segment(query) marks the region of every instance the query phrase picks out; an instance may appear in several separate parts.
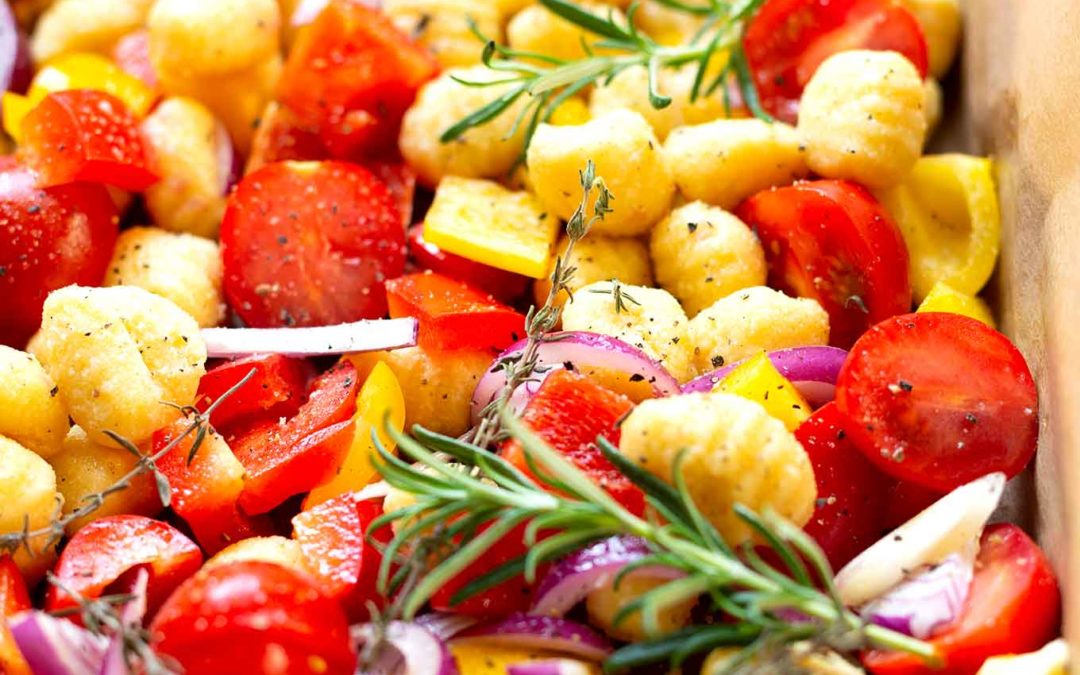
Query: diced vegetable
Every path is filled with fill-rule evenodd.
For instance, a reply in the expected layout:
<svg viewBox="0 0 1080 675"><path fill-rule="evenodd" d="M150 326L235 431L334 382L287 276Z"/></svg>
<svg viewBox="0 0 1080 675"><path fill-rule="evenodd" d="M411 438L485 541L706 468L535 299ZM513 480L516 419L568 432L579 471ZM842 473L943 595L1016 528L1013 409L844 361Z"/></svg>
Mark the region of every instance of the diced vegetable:
<svg viewBox="0 0 1080 675"><path fill-rule="evenodd" d="M956 290L944 282L937 282L919 305L917 312L942 312L958 314L978 320L992 328L996 328L992 313L985 301L980 298Z"/></svg>
<svg viewBox="0 0 1080 675"><path fill-rule="evenodd" d="M762 405L769 414L783 422L789 431L793 431L809 417L812 411L811 407L792 382L784 378L770 360L764 351L755 356L748 358L730 372L716 385L715 390L732 393Z"/></svg>
<svg viewBox="0 0 1080 675"><path fill-rule="evenodd" d="M832 400L835 394L835 381L847 356L847 351L833 347L821 346L809 346L784 349L768 352L768 357L772 364L782 376L792 382L801 394L811 405L818 407ZM746 361L744 360L728 364L711 372L702 375L683 386L683 393L711 391L725 377Z"/></svg>
<svg viewBox="0 0 1080 675"><path fill-rule="evenodd" d="M214 427L228 436L231 431L254 420L294 416L300 407L313 369L307 361L278 354L262 354L223 363L209 370L200 380L195 405L204 410L251 374L248 380L218 404L211 415L210 420Z"/></svg>
<svg viewBox="0 0 1080 675"><path fill-rule="evenodd" d="M422 223L408 228L408 248L410 259L420 267L461 281L489 293L500 301L509 303L522 296L531 280L527 277L471 260L445 251L424 239Z"/></svg>

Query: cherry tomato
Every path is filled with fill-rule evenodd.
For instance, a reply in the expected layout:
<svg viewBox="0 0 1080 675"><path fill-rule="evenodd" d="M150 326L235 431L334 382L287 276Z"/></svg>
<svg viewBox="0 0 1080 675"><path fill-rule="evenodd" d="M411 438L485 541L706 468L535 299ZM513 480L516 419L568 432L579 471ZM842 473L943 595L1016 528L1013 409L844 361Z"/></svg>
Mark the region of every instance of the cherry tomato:
<svg viewBox="0 0 1080 675"><path fill-rule="evenodd" d="M0 673L7 675L31 675L31 671L8 628L7 619L17 613L32 608L26 584L17 566L9 555L0 557Z"/></svg>
<svg viewBox="0 0 1080 675"><path fill-rule="evenodd" d="M525 317L511 308L499 303L493 297L459 281L429 271L405 276L386 282L390 317L416 317L419 322L419 342L421 346L437 350L460 349L486 349L498 353L525 336Z"/></svg>
<svg viewBox="0 0 1080 675"><path fill-rule="evenodd" d="M836 402L840 412L852 420L852 439L867 458L891 476L945 493L978 477L1000 470L1010 477L1019 473L1034 455L1038 436L1037 393L1032 376L1022 355L1006 337L977 320L960 315L941 313L922 313L897 316L876 325L854 345L838 377Z"/></svg>
<svg viewBox="0 0 1080 675"><path fill-rule="evenodd" d="M113 61L125 72L135 77L152 89L157 89L158 81L150 56L149 30L145 29L139 29L128 34L118 40L114 46L112 52Z"/></svg>
<svg viewBox="0 0 1080 675"><path fill-rule="evenodd" d="M736 213L761 237L769 267L769 284L787 293L817 300L830 316L830 344L846 349L870 326L891 316L910 311L912 298L908 269L908 253L901 234L889 215L866 189L849 181L817 180L762 191L741 204Z"/></svg>
<svg viewBox="0 0 1080 675"><path fill-rule="evenodd" d="M359 622L370 619L368 602L382 608L386 601L376 591L378 571L383 558L377 546L388 544L393 534L388 526L370 534L376 543L366 540L370 524L383 513L381 500L356 501L355 493L346 493L304 511L293 518L294 536L301 548L320 588L325 595L341 602L350 618Z"/></svg>
<svg viewBox="0 0 1080 675"><path fill-rule="evenodd" d="M522 412L522 420L553 448L562 454L632 513L642 515L645 505L643 493L605 457L596 445L596 438L601 435L617 447L620 437L619 422L634 406L627 397L604 388L587 377L561 368L550 373ZM522 448L518 442L510 441L501 449L501 455L524 472L532 475Z"/></svg>
<svg viewBox="0 0 1080 675"><path fill-rule="evenodd" d="M301 124L316 127L324 145L334 158L355 159L388 151L395 147L403 114L412 103L420 86L437 74L437 64L428 52L396 29L390 19L378 10L350 0L331 0L315 21L300 33L290 53L278 87L279 100L294 112Z"/></svg>
<svg viewBox="0 0 1080 675"><path fill-rule="evenodd" d="M102 282L118 234L118 214L108 193L102 186L80 183L41 189L34 188L34 174L7 157L0 168L0 297L4 298L4 311L0 313L0 342L21 349L40 325L42 307L48 292L72 284L95 286Z"/></svg>
<svg viewBox="0 0 1080 675"><path fill-rule="evenodd" d="M944 492L932 490L911 482L894 480L888 487L887 498L887 505L883 525L885 531L890 531L906 522L944 496Z"/></svg>
<svg viewBox="0 0 1080 675"><path fill-rule="evenodd" d="M798 427L795 434L809 456L814 472L818 494L814 514L804 528L822 548L834 569L839 569L880 537L887 505L889 480L864 458L854 446L845 428L850 424L837 410L834 402L829 402Z"/></svg>
<svg viewBox="0 0 1080 675"><path fill-rule="evenodd" d="M382 181L389 191L397 205L401 218L402 228L408 228L412 220L416 182L417 178L415 171L401 159L391 161L383 160L377 160L366 163L365 166Z"/></svg>
<svg viewBox="0 0 1080 675"><path fill-rule="evenodd" d="M174 592L154 618L150 628L154 650L176 660L185 672L203 675L234 675L242 665L245 671L279 675L290 674L351 675L356 667L356 655L349 636L347 620L338 603L322 595L310 577L278 565L260 561L238 561L205 569L189 579Z"/></svg>
<svg viewBox="0 0 1080 675"><path fill-rule="evenodd" d="M307 400L293 417L284 422L277 420L263 422L238 437L232 444L234 452L246 469L245 484L239 499L240 506L246 513L263 513L275 507L289 497L307 491L332 478L351 447L354 425L352 418L359 381L355 367L350 360L343 360L313 382Z"/></svg>
<svg viewBox="0 0 1080 675"><path fill-rule="evenodd" d="M890 50L899 52L910 60L925 78L928 66L926 41L918 20L896 0L766 0L747 27L744 40L745 51L763 107L776 117L792 123L796 120L802 91L820 64L833 54L853 49Z"/></svg>
<svg viewBox="0 0 1080 675"><path fill-rule="evenodd" d="M938 630L929 641L943 658L942 669L930 669L916 657L905 653L872 651L863 655L863 664L875 675L920 675L931 672L940 675L974 675L988 657L1003 654L1024 653L1036 650L1059 634L1060 594L1056 579L1045 556L1034 542L1014 524L998 524L989 526L981 537L975 572L968 598L958 619L951 624Z"/></svg>
<svg viewBox="0 0 1080 675"><path fill-rule="evenodd" d="M276 102L272 102L268 105L260 119L252 143L252 147L245 170L246 175L252 173L267 164L283 161L317 161L329 159L329 154L326 150L318 133L318 127L302 124L289 109Z"/></svg>
<svg viewBox="0 0 1080 675"><path fill-rule="evenodd" d="M403 272L405 242L399 212L389 191L381 181L361 166L340 162L295 163L285 162L267 165L243 179L229 198L221 230L225 294L236 313L250 326L298 326L327 325L382 317L387 312L384 279L397 277Z"/></svg>
<svg viewBox="0 0 1080 675"><path fill-rule="evenodd" d="M209 405L223 396L254 370L252 377L216 406L209 420L217 430L227 437L241 424L250 424L254 419L265 418L291 417L300 409L312 371L310 364L304 359L292 358L277 354L265 354L229 361L212 368L200 379L195 405L204 412Z"/></svg>
<svg viewBox="0 0 1080 675"><path fill-rule="evenodd" d="M138 193L156 182L158 178L151 168L147 152L135 117L120 99L102 91L83 89L53 92L44 98L24 119L21 151L28 165L37 173L39 186L46 187L81 181L111 185Z"/></svg>
<svg viewBox="0 0 1080 675"><path fill-rule="evenodd" d="M155 608L182 582L199 569L203 558L198 546L178 530L164 522L136 515L116 515L95 520L78 530L64 548L53 572L64 587L88 599L100 597L112 585L137 567L146 566L150 573L147 595L149 608ZM50 611L78 607L76 599L56 586L50 586L46 599L46 609Z"/></svg>
<svg viewBox="0 0 1080 675"><path fill-rule="evenodd" d="M503 302L511 302L522 296L530 281L527 277L495 268L446 252L423 239L423 224L417 224L408 229L408 249L410 257L420 267L459 280L488 293Z"/></svg>

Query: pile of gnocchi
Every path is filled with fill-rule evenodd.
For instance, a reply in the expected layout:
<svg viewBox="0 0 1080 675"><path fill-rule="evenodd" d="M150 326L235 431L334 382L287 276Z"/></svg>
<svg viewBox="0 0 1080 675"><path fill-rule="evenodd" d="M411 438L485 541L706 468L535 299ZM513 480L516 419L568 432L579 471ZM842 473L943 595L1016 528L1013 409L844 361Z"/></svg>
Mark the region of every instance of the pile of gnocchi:
<svg viewBox="0 0 1080 675"><path fill-rule="evenodd" d="M618 646L678 645L701 629L743 620L701 593L671 602L647 622L634 604L674 582L628 539L582 542L540 571L576 564L573 601L554 597L557 581L506 571L531 545L518 527L432 593L421 621L403 622L384 576L417 563L416 580L435 567L412 543L383 565L392 537L423 539L413 524L425 486L388 485L380 472L399 435L415 429L476 442L527 477L540 474L521 439L485 433L501 405L637 519L666 520L638 474L685 492L732 555L767 543L740 511L776 514L816 543L852 616L931 646L936 662L869 642L847 650L805 639L748 656L746 641L704 643L673 672L956 673L1065 672L1058 584L1046 556L1017 525L988 523L1005 482L1030 464L1039 439L1038 391L1023 355L997 328L981 293L997 265L1000 221L991 158L927 153L962 30L959 0L750 0L737 10L720 3L632 0L9 0L0 7L3 150L0 177L0 673L408 673L412 675L597 673ZM371 635L389 636L397 661L372 665ZM811 617L793 612L771 618L792 632ZM636 470L610 460L601 438ZM414 331L404 347L390 326Z"/></svg>

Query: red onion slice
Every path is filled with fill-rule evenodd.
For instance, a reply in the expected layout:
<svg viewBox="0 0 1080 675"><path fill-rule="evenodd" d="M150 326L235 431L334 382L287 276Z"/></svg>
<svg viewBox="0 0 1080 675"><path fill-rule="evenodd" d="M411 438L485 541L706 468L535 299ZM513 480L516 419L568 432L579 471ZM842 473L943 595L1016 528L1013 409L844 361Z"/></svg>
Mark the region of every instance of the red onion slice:
<svg viewBox="0 0 1080 675"><path fill-rule="evenodd" d="M15 615L9 621L9 628L19 649L33 673L46 673L50 675L83 675L99 672L109 644L109 639L94 634L66 619L54 617L43 611L32 610Z"/></svg>
<svg viewBox="0 0 1080 675"><path fill-rule="evenodd" d="M130 592L134 597L126 603L121 610L119 617L123 625L140 627L147 608L146 593L149 576L149 570L144 566L138 569ZM129 675L129 670L124 653L124 642L122 633L117 633L112 636L98 675Z"/></svg>
<svg viewBox="0 0 1080 675"><path fill-rule="evenodd" d="M608 640L585 625L559 617L521 614L513 614L501 620L472 627L455 636L454 643L477 642L515 648L546 650L567 654L591 661L601 661L611 654L612 647Z"/></svg>
<svg viewBox="0 0 1080 675"><path fill-rule="evenodd" d="M937 627L952 623L960 614L969 593L974 573L972 558L953 553L938 564L924 569L864 607L859 614L872 623L921 639L929 638Z"/></svg>
<svg viewBox="0 0 1080 675"><path fill-rule="evenodd" d="M601 368L625 374L633 381L642 381L650 383L655 396L659 397L677 394L681 391L678 382L660 363L635 347L610 336L581 331L567 331L552 334L550 341L543 342L539 349L539 366L548 373L553 369L571 367L575 369ZM478 422L482 411L502 390L506 382L505 372L501 366L503 362L521 354L528 340L521 340L502 352L478 383L472 398L472 417L474 423ZM540 386L538 382L524 384L514 393L512 401L519 411Z"/></svg>
<svg viewBox="0 0 1080 675"><path fill-rule="evenodd" d="M416 346L418 323L413 317L400 319L365 320L329 326L290 328L204 328L201 332L207 346L208 356L212 358L229 358L269 353L303 357L387 350Z"/></svg>
<svg viewBox="0 0 1080 675"><path fill-rule="evenodd" d="M24 94L29 86L32 78L32 70L30 56L26 38L19 28L8 2L0 3L0 91L10 91L20 94Z"/></svg>
<svg viewBox="0 0 1080 675"><path fill-rule="evenodd" d="M529 612L534 615L562 616L579 603L591 592L611 582L622 568L649 555L651 551L644 539L628 536L616 536L595 543L567 557L551 568L537 586L534 603ZM655 566L639 570L655 576L676 578L684 574L675 568Z"/></svg>
<svg viewBox="0 0 1080 675"><path fill-rule="evenodd" d="M240 154L236 152L231 137L223 123L216 121L215 126L214 146L217 175L222 195L228 195L233 186L239 181L243 173L243 161Z"/></svg>
<svg viewBox="0 0 1080 675"><path fill-rule="evenodd" d="M768 354L769 359L781 374L795 385L803 396L816 408L833 399L835 394L835 384L840 370L847 356L847 351L838 348L826 346L806 346L774 351ZM693 379L682 388L684 393L711 391L715 385L746 360L744 359Z"/></svg>
<svg viewBox="0 0 1080 675"><path fill-rule="evenodd" d="M473 617L445 612L432 612L427 614L416 617L414 622L427 630L442 640L449 640L456 635L478 623L479 619Z"/></svg>
<svg viewBox="0 0 1080 675"><path fill-rule="evenodd" d="M576 661L565 659L552 659L511 665L507 669L508 675L589 675L594 671L586 664Z"/></svg>
<svg viewBox="0 0 1080 675"><path fill-rule="evenodd" d="M367 675L460 675L456 663L445 642L429 630L415 623L395 621L387 625L385 636L392 649L384 649L379 662L363 672ZM361 645L375 639L375 627L371 624L363 624L351 628L352 637Z"/></svg>

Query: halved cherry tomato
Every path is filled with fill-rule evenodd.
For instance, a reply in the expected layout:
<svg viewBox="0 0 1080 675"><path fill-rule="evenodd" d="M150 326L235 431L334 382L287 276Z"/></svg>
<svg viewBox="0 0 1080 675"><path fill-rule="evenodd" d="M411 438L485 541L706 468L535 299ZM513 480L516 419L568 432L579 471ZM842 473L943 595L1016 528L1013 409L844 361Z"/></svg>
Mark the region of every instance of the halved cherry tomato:
<svg viewBox="0 0 1080 675"><path fill-rule="evenodd" d="M118 40L112 49L112 58L121 69L141 81L152 89L157 89L158 81L150 56L149 31L145 29L139 29L128 34Z"/></svg>
<svg viewBox="0 0 1080 675"><path fill-rule="evenodd" d="M834 402L829 402L798 427L794 434L809 456L814 472L818 494L814 513L804 529L822 548L834 569L839 569L880 537L886 509L889 480L864 458L854 446L845 428L850 424L837 410Z"/></svg>
<svg viewBox="0 0 1080 675"><path fill-rule="evenodd" d="M330 158L319 136L317 126L302 124L291 110L276 102L270 102L260 118L252 143L252 147L244 173L249 174L268 164L283 161L320 161Z"/></svg>
<svg viewBox="0 0 1080 675"><path fill-rule="evenodd" d="M26 584L17 566L9 555L0 557L0 673L7 675L31 675L31 671L8 628L7 619L17 613L32 608Z"/></svg>
<svg viewBox="0 0 1080 675"><path fill-rule="evenodd" d="M175 659L186 672L204 675L233 675L241 670L289 674L352 675L356 665L356 655L350 639L347 618L338 603L320 593L313 579L299 572L271 563L259 561L241 561L209 567L190 578L173 593L151 623L152 645L157 652Z"/></svg>
<svg viewBox="0 0 1080 675"><path fill-rule="evenodd" d="M973 675L989 657L1001 654L1024 653L1038 649L1058 635L1060 616L1060 595L1057 581L1042 551L1020 528L1012 524L996 524L987 528L981 537L974 577L967 600L958 619L935 633L929 641L944 660L941 669L932 669L909 653L870 651L863 656L863 664L874 675L921 675L925 673L944 675Z"/></svg>
<svg viewBox="0 0 1080 675"><path fill-rule="evenodd" d="M254 375L215 408L210 417L211 424L227 438L241 424L250 425L255 419L289 417L295 415L303 401L309 379L313 375L311 365L304 359L291 358L278 354L264 354L225 362L207 371L200 381L195 406L204 411L254 370Z"/></svg>
<svg viewBox="0 0 1080 675"><path fill-rule="evenodd" d="M901 234L889 215L866 189L852 182L835 180L817 180L762 191L740 204L736 213L761 237L769 267L769 284L787 293L817 300L830 316L830 344L847 349L870 326L891 316L910 311L912 296L908 267L908 254Z"/></svg>
<svg viewBox="0 0 1080 675"><path fill-rule="evenodd" d="M531 280L525 276L494 268L444 251L423 238L423 224L417 224L408 229L408 248L410 257L420 267L459 280L486 292L503 302L511 302L522 296Z"/></svg>
<svg viewBox="0 0 1080 675"><path fill-rule="evenodd" d="M382 317L386 312L384 280L400 275L404 268L405 239L397 206L383 182L361 166L341 162L279 163L266 166L242 179L229 199L221 230L222 256L225 270L224 292L238 316L251 326L298 326L327 325Z"/></svg>
<svg viewBox="0 0 1080 675"><path fill-rule="evenodd" d="M232 543L252 536L266 536L274 533L273 523L266 516L249 516L238 508L238 499L244 487L244 468L218 434L207 434L190 463L189 461L196 434L191 433L177 443L174 449L157 461L157 467L167 479L172 489L171 509L187 523L205 552L212 555ZM156 455L181 435L191 422L182 418L170 426L155 432L153 439L153 450Z"/></svg>
<svg viewBox="0 0 1080 675"><path fill-rule="evenodd" d="M891 476L944 493L979 477L999 470L1011 478L1020 472L1035 454L1038 434L1038 399L1034 381L1022 354L1006 337L977 320L955 314L917 313L893 317L873 327L855 344L837 379L837 409L852 421L852 438L865 457Z"/></svg>
<svg viewBox="0 0 1080 675"><path fill-rule="evenodd" d="M351 447L356 394L360 386L355 366L349 360L343 360L312 383L308 398L295 415L283 423L276 420L263 422L236 438L232 446L246 471L244 488L239 499L240 506L246 513L263 513L273 508L292 495L308 491L332 477Z"/></svg>
<svg viewBox="0 0 1080 675"><path fill-rule="evenodd" d="M887 505L883 524L884 530L890 531L906 522L944 496L943 492L929 489L917 484L905 481L894 480L888 488L887 497Z"/></svg>
<svg viewBox="0 0 1080 675"><path fill-rule="evenodd" d="M617 447L620 439L619 421L634 407L632 401L626 397L601 386L587 377L571 371L562 369L551 372L522 412L522 420L545 441L568 459L632 513L642 515L645 505L643 492L609 462L596 445L596 438L601 435ZM522 448L518 441L509 441L499 453L524 472L532 475Z"/></svg>
<svg viewBox="0 0 1080 675"><path fill-rule="evenodd" d="M383 513L381 499L358 501L354 493L346 493L299 513L292 520L294 530L293 537L299 543L320 588L325 595L340 602L351 619L361 621L369 620L369 602L383 608L385 601L376 591L377 576L382 557L377 545L386 545L392 537L392 530L387 527L372 533L372 538L379 544L374 544L366 539L370 524Z"/></svg>
<svg viewBox="0 0 1080 675"><path fill-rule="evenodd" d="M21 349L40 325L42 307L46 296L53 290L72 284L95 286L102 283L118 233L118 214L106 189L99 185L79 183L43 189L34 188L34 174L10 158L4 158L0 171L0 289L4 310L0 314L0 342Z"/></svg>
<svg viewBox="0 0 1080 675"><path fill-rule="evenodd" d="M130 191L141 192L159 179L150 167L150 161L135 117L120 99L105 92L83 89L56 92L48 95L24 118L21 150L29 167L37 173L39 186L46 187L81 181L111 185Z"/></svg>
<svg viewBox="0 0 1080 675"><path fill-rule="evenodd" d="M395 147L402 116L413 101L420 86L437 74L437 64L428 52L397 30L389 18L377 10L350 0L331 0L315 21L300 33L290 53L278 87L279 100L292 110L302 124L317 127L325 146L332 156L345 159L357 159L387 151Z"/></svg>
<svg viewBox="0 0 1080 675"><path fill-rule="evenodd" d="M747 28L744 40L746 57L754 78L758 94L765 109L776 117L789 122L795 122L802 91L820 64L833 54L853 49L890 50L899 52L910 60L924 78L929 68L926 41L918 20L897 0L767 0L757 12Z"/></svg>
<svg viewBox="0 0 1080 675"><path fill-rule="evenodd" d="M416 182L417 178L416 172L406 163L400 159L394 160L377 160L368 162L364 165L383 182L394 199L399 211L403 228L408 228L412 220Z"/></svg>
<svg viewBox="0 0 1080 675"><path fill-rule="evenodd" d="M199 569L203 556L197 545L177 529L164 522L136 515L115 515L95 520L78 530L63 549L54 571L63 587L90 599L99 597L124 576L139 567L145 566L150 574L147 597L149 607L155 608L182 582ZM50 587L46 597L46 607L49 611L78 607L76 599L55 585Z"/></svg>
<svg viewBox="0 0 1080 675"><path fill-rule="evenodd" d="M407 275L388 281L386 286L390 317L416 317L419 322L419 343L424 347L438 350L461 349L487 349L497 353L525 336L525 316L498 302L491 296L454 279L428 271L423 273Z"/></svg>

